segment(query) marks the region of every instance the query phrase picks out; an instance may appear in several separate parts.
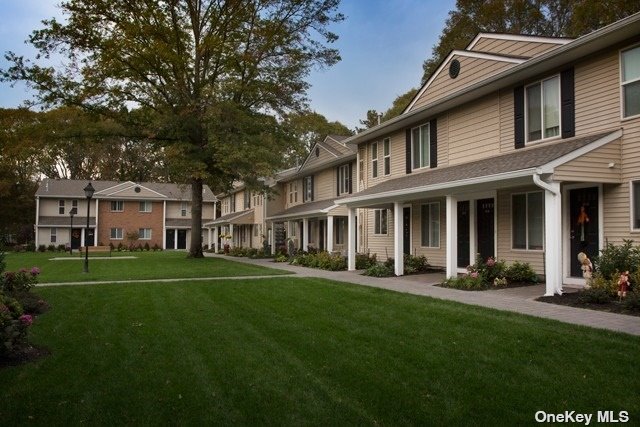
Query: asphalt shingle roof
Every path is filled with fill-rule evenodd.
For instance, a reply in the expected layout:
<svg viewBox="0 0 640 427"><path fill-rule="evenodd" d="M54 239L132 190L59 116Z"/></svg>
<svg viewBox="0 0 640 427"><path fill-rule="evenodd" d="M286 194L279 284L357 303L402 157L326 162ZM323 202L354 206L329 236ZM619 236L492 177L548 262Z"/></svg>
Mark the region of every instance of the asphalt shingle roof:
<svg viewBox="0 0 640 427"><path fill-rule="evenodd" d="M290 217L290 216L299 215L303 216L308 214L317 213L330 207L335 205L334 200L332 199L319 201L303 203L289 208L270 216L269 218Z"/></svg>

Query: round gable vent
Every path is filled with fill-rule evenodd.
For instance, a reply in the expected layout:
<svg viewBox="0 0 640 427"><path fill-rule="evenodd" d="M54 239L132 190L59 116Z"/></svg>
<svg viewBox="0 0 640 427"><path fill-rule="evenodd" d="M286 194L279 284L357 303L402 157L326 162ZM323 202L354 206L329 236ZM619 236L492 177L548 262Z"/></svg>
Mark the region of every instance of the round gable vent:
<svg viewBox="0 0 640 427"><path fill-rule="evenodd" d="M320 152L319 147L316 147L315 152L316 157L318 157Z"/></svg>
<svg viewBox="0 0 640 427"><path fill-rule="evenodd" d="M134 189L134 190L136 193L140 193L141 189L139 186L136 186Z"/></svg>
<svg viewBox="0 0 640 427"><path fill-rule="evenodd" d="M454 79L459 75L460 69L460 62L456 59L455 59L451 61L449 69L449 74L452 79Z"/></svg>

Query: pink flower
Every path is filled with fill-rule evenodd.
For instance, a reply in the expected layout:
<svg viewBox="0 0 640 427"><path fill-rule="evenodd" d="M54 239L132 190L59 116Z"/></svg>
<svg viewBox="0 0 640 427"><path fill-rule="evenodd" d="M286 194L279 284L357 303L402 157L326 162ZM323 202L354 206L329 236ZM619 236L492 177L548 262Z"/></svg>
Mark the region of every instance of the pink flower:
<svg viewBox="0 0 640 427"><path fill-rule="evenodd" d="M471 275L471 277L475 279L476 278L478 278L478 272L472 272Z"/></svg>
<svg viewBox="0 0 640 427"><path fill-rule="evenodd" d="M30 315L26 314L19 316L20 323L21 321L23 325L30 326L33 322L33 317Z"/></svg>
<svg viewBox="0 0 640 427"><path fill-rule="evenodd" d="M37 267L33 266L30 272L32 276L36 276L40 274L41 270Z"/></svg>
<svg viewBox="0 0 640 427"><path fill-rule="evenodd" d="M489 257L486 263L488 267L493 267L496 263L495 259L491 257Z"/></svg>

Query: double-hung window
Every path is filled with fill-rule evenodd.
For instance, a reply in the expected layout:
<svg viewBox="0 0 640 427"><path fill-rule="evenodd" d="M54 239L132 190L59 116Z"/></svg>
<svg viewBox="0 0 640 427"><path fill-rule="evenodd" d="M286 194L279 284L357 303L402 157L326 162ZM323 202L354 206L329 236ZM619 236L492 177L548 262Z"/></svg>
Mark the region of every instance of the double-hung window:
<svg viewBox="0 0 640 427"><path fill-rule="evenodd" d="M424 124L411 130L412 169L417 169L427 167L430 165L430 131L429 124Z"/></svg>
<svg viewBox="0 0 640 427"><path fill-rule="evenodd" d="M535 192L521 193L512 195L512 248L526 250L542 250L544 237L544 203L543 192Z"/></svg>
<svg viewBox="0 0 640 427"><path fill-rule="evenodd" d="M295 181L289 183L289 202L290 204L295 203L297 203L298 195L298 189L297 182Z"/></svg>
<svg viewBox="0 0 640 427"><path fill-rule="evenodd" d="M230 197L230 213L232 213L236 212L236 196L235 194L231 194ZM186 207L186 204L185 205ZM186 213L185 214L186 216Z"/></svg>
<svg viewBox="0 0 640 427"><path fill-rule="evenodd" d="M341 245L345 243L345 238L347 225L347 221L346 218L340 217L335 219L335 224L336 228L335 233L335 244L337 245Z"/></svg>
<svg viewBox="0 0 640 427"><path fill-rule="evenodd" d="M632 206L631 211L631 226L632 230L636 231L640 231L640 180L631 182L631 202Z"/></svg>
<svg viewBox="0 0 640 427"><path fill-rule="evenodd" d="M50 231L50 242L52 243L56 243L57 241L57 229L55 228L51 228Z"/></svg>
<svg viewBox="0 0 640 427"><path fill-rule="evenodd" d="M313 201L313 176L308 176L303 178L303 201L306 202Z"/></svg>
<svg viewBox="0 0 640 427"><path fill-rule="evenodd" d="M123 238L123 229L121 228L111 228L110 231L110 239L115 240L122 240Z"/></svg>
<svg viewBox="0 0 640 427"><path fill-rule="evenodd" d="M378 177L378 144L379 143L375 142L371 145L372 167L372 178L374 178Z"/></svg>
<svg viewBox="0 0 640 427"><path fill-rule="evenodd" d="M187 202L181 202L180 214L182 217L186 217L187 215L187 209L188 205Z"/></svg>
<svg viewBox="0 0 640 427"><path fill-rule="evenodd" d="M142 240L150 240L152 235L152 229L148 228L140 228L139 231L139 239Z"/></svg>
<svg viewBox="0 0 640 427"><path fill-rule="evenodd" d="M374 234L379 235L386 235L388 231L388 213L387 209L374 209Z"/></svg>
<svg viewBox="0 0 640 427"><path fill-rule="evenodd" d="M390 170L390 138L385 138L383 141L383 161L384 175L390 175L391 171Z"/></svg>
<svg viewBox="0 0 640 427"><path fill-rule="evenodd" d="M243 209L246 210L251 208L251 194L249 191L245 190L243 194Z"/></svg>
<svg viewBox="0 0 640 427"><path fill-rule="evenodd" d="M425 247L436 248L440 246L440 202L433 202L431 203L423 204L421 207L421 246Z"/></svg>
<svg viewBox="0 0 640 427"><path fill-rule="evenodd" d="M124 210L124 202L122 201L111 201L110 204L110 208L111 212L123 212Z"/></svg>
<svg viewBox="0 0 640 427"><path fill-rule="evenodd" d="M59 200L59 213L60 215L64 215L65 213L65 200Z"/></svg>
<svg viewBox="0 0 640 427"><path fill-rule="evenodd" d="M525 105L527 142L530 142L555 137L560 135L560 76L555 76L533 84L526 87L526 100Z"/></svg>
<svg viewBox="0 0 640 427"><path fill-rule="evenodd" d="M635 47L621 52L621 84L623 104L623 117L628 117L635 116L640 114L640 46Z"/></svg>
<svg viewBox="0 0 640 427"><path fill-rule="evenodd" d="M346 194L350 192L350 179L351 181L350 172L350 164L346 164L338 167L338 195Z"/></svg>
<svg viewBox="0 0 640 427"><path fill-rule="evenodd" d="M151 201L140 201L139 204L139 212L143 212L147 213L152 212L152 205Z"/></svg>

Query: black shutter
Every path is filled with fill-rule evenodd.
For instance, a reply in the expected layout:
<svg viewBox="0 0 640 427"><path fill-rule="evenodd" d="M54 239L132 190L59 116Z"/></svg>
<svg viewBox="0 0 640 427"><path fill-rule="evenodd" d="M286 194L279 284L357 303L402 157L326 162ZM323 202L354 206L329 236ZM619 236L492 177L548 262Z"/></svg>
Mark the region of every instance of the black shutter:
<svg viewBox="0 0 640 427"><path fill-rule="evenodd" d="M314 176L313 174L310 178L311 184L311 201L315 200L314 199Z"/></svg>
<svg viewBox="0 0 640 427"><path fill-rule="evenodd" d="M353 182L352 175L352 163L349 163L348 166L348 191L350 195L352 192L352 180Z"/></svg>
<svg viewBox="0 0 640 427"><path fill-rule="evenodd" d="M412 146L411 145L411 129L407 129L406 132L406 174L410 174L412 172L412 168L411 159L412 158L411 153Z"/></svg>
<svg viewBox="0 0 640 427"><path fill-rule="evenodd" d="M437 168L437 119L430 120L430 168Z"/></svg>
<svg viewBox="0 0 640 427"><path fill-rule="evenodd" d="M575 136L575 106L574 83L574 69L573 67L561 72L561 127L562 125L561 134L562 138L567 138Z"/></svg>
<svg viewBox="0 0 640 427"><path fill-rule="evenodd" d="M525 108L524 101L524 89L523 85L518 87L514 88L514 125L515 147L516 149L524 147L525 143L525 116L524 112Z"/></svg>

